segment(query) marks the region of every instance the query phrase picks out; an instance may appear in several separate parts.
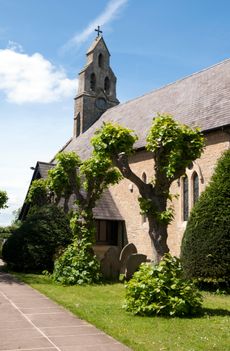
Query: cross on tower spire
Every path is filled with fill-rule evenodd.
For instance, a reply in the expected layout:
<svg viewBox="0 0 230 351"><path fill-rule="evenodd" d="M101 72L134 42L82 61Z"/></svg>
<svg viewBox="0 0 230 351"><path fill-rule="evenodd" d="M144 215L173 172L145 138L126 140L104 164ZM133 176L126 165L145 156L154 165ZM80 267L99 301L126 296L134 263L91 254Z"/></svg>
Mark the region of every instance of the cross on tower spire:
<svg viewBox="0 0 230 351"><path fill-rule="evenodd" d="M94 30L97 32L97 37L101 36L100 35L101 32L102 34L102 30L100 30L100 26L98 26L97 29Z"/></svg>

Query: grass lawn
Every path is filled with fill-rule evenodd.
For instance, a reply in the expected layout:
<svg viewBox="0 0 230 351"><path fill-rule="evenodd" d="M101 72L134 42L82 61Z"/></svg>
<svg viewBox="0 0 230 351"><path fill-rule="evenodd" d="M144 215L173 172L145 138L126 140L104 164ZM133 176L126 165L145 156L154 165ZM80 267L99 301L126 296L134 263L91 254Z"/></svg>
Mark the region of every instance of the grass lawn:
<svg viewBox="0 0 230 351"><path fill-rule="evenodd" d="M54 284L48 277L31 274L16 274L18 278L30 285L80 317L95 325L99 328L130 347L132 349L138 351L200 351L210 351L214 350L223 351L230 351L230 296L223 296L206 293L204 295L204 316L195 318L184 318L140 317L134 316L122 310L121 306L124 300L124 286L121 284L116 284L96 286L87 286L83 287L79 286L65 287Z"/></svg>

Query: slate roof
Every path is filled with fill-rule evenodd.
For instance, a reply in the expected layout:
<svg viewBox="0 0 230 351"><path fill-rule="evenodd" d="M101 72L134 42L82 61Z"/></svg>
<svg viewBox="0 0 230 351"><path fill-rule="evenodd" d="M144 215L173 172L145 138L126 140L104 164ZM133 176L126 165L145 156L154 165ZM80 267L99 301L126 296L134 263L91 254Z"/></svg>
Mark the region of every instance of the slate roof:
<svg viewBox="0 0 230 351"><path fill-rule="evenodd" d="M120 221L124 221L124 219L121 214L114 201L109 190L105 190L102 195L100 199L96 202L96 206L93 209L93 213L94 219L109 220ZM77 210L77 206L73 204L75 199L74 195L72 195L69 202L69 206L70 208L75 207ZM63 205L63 198L60 203L60 205Z"/></svg>
<svg viewBox="0 0 230 351"><path fill-rule="evenodd" d="M93 214L95 219L111 220L115 220L122 221L124 220L119 211L109 191L107 189L102 195L100 199L98 200L94 209L93 210ZM48 171L54 167L54 163L49 163L38 161L36 165L30 185L32 184L33 180L42 178L46 178L48 175ZM21 210L19 215L19 219L21 220L25 219L28 213L29 209L30 206L24 200L24 203ZM72 196L69 203L70 207L74 205L73 204L74 200Z"/></svg>
<svg viewBox="0 0 230 351"><path fill-rule="evenodd" d="M84 133L77 138L73 138L64 149L66 151L74 150L83 158L89 157L92 149L89 142L95 131L101 126L103 122L112 121L120 124L134 130L137 134L139 139L135 145L137 149L145 145L145 139L153 118L158 112L163 112L172 114L178 121L193 126L198 126L204 131L218 128L230 124L230 58L218 64L156 90L138 98L116 106L108 110Z"/></svg>
<svg viewBox="0 0 230 351"><path fill-rule="evenodd" d="M48 175L48 171L54 167L54 164L50 163L49 163L38 161L37 164L37 172L40 174L41 178L46 178Z"/></svg>
<svg viewBox="0 0 230 351"><path fill-rule="evenodd" d="M120 213L120 212L115 203L113 199L109 190L105 190L102 195L100 199L98 200L94 209L93 210L93 214L95 219L113 220L117 220L122 221L124 220Z"/></svg>

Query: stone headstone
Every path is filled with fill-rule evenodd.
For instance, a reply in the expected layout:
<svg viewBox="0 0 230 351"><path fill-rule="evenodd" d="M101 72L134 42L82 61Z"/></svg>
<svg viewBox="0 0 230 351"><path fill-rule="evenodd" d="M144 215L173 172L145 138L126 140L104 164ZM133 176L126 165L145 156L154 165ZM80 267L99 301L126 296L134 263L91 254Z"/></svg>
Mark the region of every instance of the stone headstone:
<svg viewBox="0 0 230 351"><path fill-rule="evenodd" d="M135 254L131 254L128 258L126 264L125 274L125 278L128 280L132 278L133 274L137 271L141 263L146 262L147 256L143 254L133 253Z"/></svg>
<svg viewBox="0 0 230 351"><path fill-rule="evenodd" d="M105 254L101 261L101 272L104 278L110 280L117 280L119 279L120 269L119 252L121 251L116 247L114 246L111 246L105 253Z"/></svg>
<svg viewBox="0 0 230 351"><path fill-rule="evenodd" d="M137 253L137 249L136 247L133 243L129 243L123 248L120 254L120 266L121 264L120 272L121 274L125 274L126 264L128 257L132 254Z"/></svg>

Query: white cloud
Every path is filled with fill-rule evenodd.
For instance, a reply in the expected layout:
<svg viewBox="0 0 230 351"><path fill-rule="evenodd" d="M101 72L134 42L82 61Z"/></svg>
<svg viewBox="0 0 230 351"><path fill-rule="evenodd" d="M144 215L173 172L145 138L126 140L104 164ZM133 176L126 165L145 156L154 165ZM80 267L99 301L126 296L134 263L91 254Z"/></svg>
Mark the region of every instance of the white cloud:
<svg viewBox="0 0 230 351"><path fill-rule="evenodd" d="M77 80L67 78L66 74L63 69L55 67L51 62L47 60L39 53L35 53L31 56L22 52L22 47L18 44L14 42L9 42L8 48L0 50L0 89L6 96L8 101L20 104L25 103L46 103L60 100L65 97L73 95L77 88Z"/></svg>
<svg viewBox="0 0 230 351"><path fill-rule="evenodd" d="M78 45L86 41L91 34L98 25L102 26L106 24L116 18L120 11L122 7L126 4L128 0L110 0L105 9L97 18L90 23L89 24L82 32L77 34L65 45L64 49Z"/></svg>

